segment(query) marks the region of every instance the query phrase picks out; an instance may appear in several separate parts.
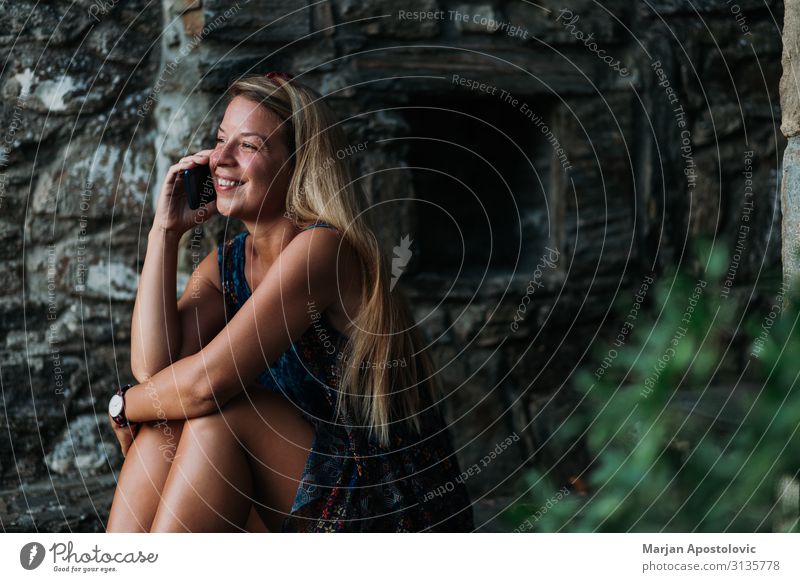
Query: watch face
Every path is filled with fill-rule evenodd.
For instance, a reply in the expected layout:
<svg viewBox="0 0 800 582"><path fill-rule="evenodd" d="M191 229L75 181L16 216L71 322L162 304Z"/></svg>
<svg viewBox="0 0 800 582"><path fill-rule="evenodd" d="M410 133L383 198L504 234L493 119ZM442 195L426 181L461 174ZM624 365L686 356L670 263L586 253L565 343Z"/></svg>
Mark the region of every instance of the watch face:
<svg viewBox="0 0 800 582"><path fill-rule="evenodd" d="M116 394L111 397L109 404L109 412L110 416L115 417L119 415L122 411L123 405L123 400L122 396Z"/></svg>

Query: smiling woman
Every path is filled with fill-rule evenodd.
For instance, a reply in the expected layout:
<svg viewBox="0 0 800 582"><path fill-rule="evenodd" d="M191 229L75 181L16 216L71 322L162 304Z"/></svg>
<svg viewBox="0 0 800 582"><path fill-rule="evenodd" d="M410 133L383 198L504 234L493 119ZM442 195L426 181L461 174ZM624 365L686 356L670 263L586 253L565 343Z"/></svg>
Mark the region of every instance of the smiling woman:
<svg viewBox="0 0 800 582"><path fill-rule="evenodd" d="M284 74L241 78L231 85L215 148L185 158L169 169L159 199L133 315L131 368L140 384L118 389L109 410L125 456L107 531L238 531L255 527L259 519L271 531L468 531L473 528L472 511L442 414L435 372L398 290L390 291L389 265L364 217L364 198L349 170L344 134L332 111L316 92ZM182 233L217 213L242 222L247 231L223 243L202 261L179 302L169 297L175 284L178 244ZM204 209L190 211L179 176L183 169L209 164L218 197ZM432 497L426 493L441 490L447 494Z"/></svg>

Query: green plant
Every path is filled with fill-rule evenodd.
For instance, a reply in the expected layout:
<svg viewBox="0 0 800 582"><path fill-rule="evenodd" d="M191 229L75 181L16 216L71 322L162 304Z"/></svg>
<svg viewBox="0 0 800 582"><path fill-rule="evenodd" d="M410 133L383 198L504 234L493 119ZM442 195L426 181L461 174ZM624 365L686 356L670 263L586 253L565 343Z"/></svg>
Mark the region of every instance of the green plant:
<svg viewBox="0 0 800 582"><path fill-rule="evenodd" d="M750 314L723 288L727 261L717 253L709 255L703 280L682 274L658 277L654 301L640 316L603 376L584 371L576 376L576 387L583 399L574 412L552 436L567 445L582 437L594 462L579 478L588 485L583 493L574 488L544 510L543 505L564 484L554 483L550 471L539 468L525 474L525 498L504 512L504 522L514 531L635 532L677 531L722 532L772 531L776 526L776 487L781 478L797 477L800 466L800 335L798 328L800 298L794 285L791 298L784 285L775 291L769 313ZM731 364L737 353L748 353L742 370ZM781 528L798 531L797 517L781 522Z"/></svg>

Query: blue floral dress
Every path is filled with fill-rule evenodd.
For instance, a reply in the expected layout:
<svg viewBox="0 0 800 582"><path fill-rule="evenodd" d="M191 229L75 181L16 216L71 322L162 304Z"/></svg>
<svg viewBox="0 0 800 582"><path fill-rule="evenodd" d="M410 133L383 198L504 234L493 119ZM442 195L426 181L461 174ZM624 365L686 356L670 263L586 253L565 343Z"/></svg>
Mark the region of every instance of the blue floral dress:
<svg viewBox="0 0 800 582"><path fill-rule="evenodd" d="M394 429L390 447L383 447L363 429L355 427L347 410L334 419L339 374L341 347L347 338L334 327L323 312L294 344L258 377L258 383L292 401L315 430L315 436L290 513L283 522L283 531L322 532L349 531L361 532L470 531L474 529L471 505L443 416L424 390L420 393L427 410L420 414L421 431L419 435L404 428ZM226 309L226 321L252 296L244 274L246 231L218 246L218 259ZM308 228L331 225L318 223Z"/></svg>

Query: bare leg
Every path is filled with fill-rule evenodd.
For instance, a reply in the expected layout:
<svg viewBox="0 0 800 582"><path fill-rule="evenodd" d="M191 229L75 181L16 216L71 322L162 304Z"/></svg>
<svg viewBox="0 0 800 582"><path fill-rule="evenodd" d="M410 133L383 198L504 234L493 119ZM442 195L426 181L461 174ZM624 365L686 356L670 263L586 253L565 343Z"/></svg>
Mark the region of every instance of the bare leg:
<svg viewBox="0 0 800 582"><path fill-rule="evenodd" d="M254 533L267 533L270 531L266 526L260 516L256 510L255 505L251 505L250 514L246 523L245 526L246 531Z"/></svg>
<svg viewBox="0 0 800 582"><path fill-rule="evenodd" d="M270 531L279 531L283 520L290 510L314 436L313 428L302 418L296 408L280 396L261 389L243 393L224 406L220 413L186 420L174 463L169 473L151 531L241 531L246 522L254 501L261 517Z"/></svg>
<svg viewBox="0 0 800 582"><path fill-rule="evenodd" d="M152 525L178 444L185 421L156 422L144 423L140 428L124 462L119 478L107 525L107 532L149 532ZM255 507L251 507L246 529L252 532L268 532Z"/></svg>
<svg viewBox="0 0 800 582"><path fill-rule="evenodd" d="M107 532L148 532L151 527L172 462L180 439L184 421L162 421L143 424L139 429L123 463L109 516L107 527Z"/></svg>

